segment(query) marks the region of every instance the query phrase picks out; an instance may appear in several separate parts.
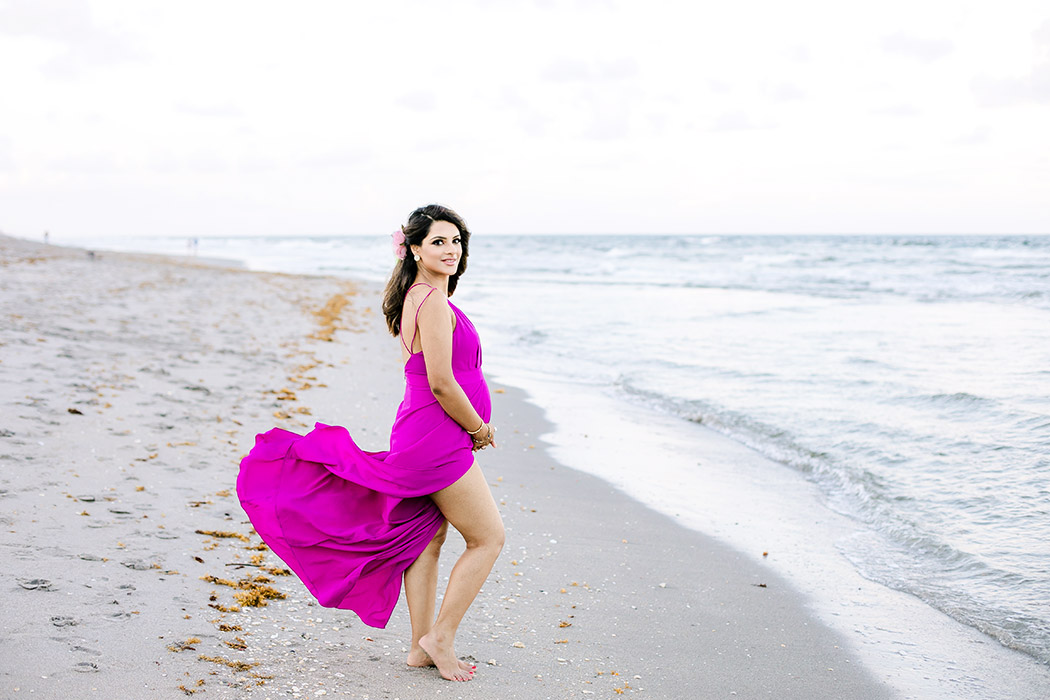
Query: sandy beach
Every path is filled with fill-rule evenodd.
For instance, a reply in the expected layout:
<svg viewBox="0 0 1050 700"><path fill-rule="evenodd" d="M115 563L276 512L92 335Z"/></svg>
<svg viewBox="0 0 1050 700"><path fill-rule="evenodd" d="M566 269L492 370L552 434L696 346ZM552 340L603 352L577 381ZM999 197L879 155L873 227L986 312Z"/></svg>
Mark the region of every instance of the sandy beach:
<svg viewBox="0 0 1050 700"><path fill-rule="evenodd" d="M0 422L0 582L6 594L0 633L0 697L186 697L522 698L646 697L655 698L886 698L903 696L890 678L865 667L849 639L827 627L775 569L648 509L598 478L565 467L553 461L539 437L547 431L544 415L518 389L494 386L494 423L500 427L500 446L479 456L507 525L507 546L462 628L456 647L479 664L476 681L453 686L431 671L405 668L409 628L403 600L385 631L364 626L352 613L322 608L255 536L234 495L237 464L258 433L274 425L303 432L315 421L345 425L365 449L382 449L402 391L397 343L383 328L377 288L336 279L247 272L216 263L60 248L0 236L0 397L8 410ZM453 534L446 548L444 577L463 542Z"/></svg>

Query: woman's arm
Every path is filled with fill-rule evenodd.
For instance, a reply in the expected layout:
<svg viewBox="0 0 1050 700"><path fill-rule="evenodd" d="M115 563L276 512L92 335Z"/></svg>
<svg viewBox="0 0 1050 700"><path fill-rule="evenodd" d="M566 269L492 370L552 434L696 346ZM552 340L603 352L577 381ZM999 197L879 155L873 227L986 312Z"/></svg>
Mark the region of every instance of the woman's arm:
<svg viewBox="0 0 1050 700"><path fill-rule="evenodd" d="M480 431L472 436L478 449L492 443L492 427L486 425L455 378L452 369L452 341L453 333L452 312L446 300L437 294L432 294L422 303L417 320L421 346L425 361L430 388L438 402L448 415L468 432Z"/></svg>

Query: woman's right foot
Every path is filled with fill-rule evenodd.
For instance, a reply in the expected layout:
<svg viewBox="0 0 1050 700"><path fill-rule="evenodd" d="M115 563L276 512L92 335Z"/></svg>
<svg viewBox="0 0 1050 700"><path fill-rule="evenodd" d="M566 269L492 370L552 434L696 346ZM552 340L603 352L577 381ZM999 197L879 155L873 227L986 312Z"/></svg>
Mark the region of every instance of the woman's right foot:
<svg viewBox="0 0 1050 700"><path fill-rule="evenodd" d="M473 679L473 668L464 668L465 664L456 658L455 652L452 644L447 643L432 631L421 638L418 643L422 649L430 658L444 679L455 681L468 681Z"/></svg>

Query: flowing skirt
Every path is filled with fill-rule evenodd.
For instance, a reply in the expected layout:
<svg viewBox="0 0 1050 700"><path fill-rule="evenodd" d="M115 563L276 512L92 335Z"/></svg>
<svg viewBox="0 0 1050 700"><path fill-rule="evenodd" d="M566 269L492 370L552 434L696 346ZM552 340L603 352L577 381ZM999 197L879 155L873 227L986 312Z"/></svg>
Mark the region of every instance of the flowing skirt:
<svg viewBox="0 0 1050 700"><path fill-rule="evenodd" d="M385 628L399 596L403 573L420 555L444 523L443 516L429 495L452 485L473 465L472 441L464 429L452 420L436 401L423 374L406 372L406 392L392 429L389 452L367 452L358 447L345 428L319 424L305 436L276 428L257 436L255 446L242 461L237 484L238 497L258 534L301 580L323 606L354 610L367 625ZM483 419L488 422L491 412L489 393L479 369L456 372L456 378Z"/></svg>

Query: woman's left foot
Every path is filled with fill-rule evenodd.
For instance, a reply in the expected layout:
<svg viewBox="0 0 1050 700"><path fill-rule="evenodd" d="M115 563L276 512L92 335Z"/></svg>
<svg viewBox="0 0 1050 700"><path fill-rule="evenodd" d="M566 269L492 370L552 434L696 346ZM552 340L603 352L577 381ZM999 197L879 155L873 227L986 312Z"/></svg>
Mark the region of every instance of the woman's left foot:
<svg viewBox="0 0 1050 700"><path fill-rule="evenodd" d="M434 662L426 652L421 647L410 650L406 663L409 667L426 667L435 666ZM476 668L476 666L462 660L458 660L459 666L462 671L473 673Z"/></svg>

